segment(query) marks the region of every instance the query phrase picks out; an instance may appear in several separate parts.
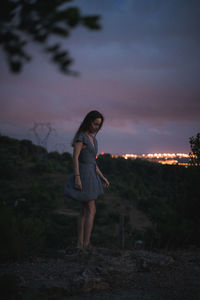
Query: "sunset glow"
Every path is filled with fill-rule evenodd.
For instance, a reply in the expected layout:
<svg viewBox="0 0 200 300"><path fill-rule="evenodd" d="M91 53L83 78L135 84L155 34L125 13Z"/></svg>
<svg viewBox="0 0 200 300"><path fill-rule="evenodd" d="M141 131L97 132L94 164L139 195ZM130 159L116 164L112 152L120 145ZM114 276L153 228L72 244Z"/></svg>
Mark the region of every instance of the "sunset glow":
<svg viewBox="0 0 200 300"><path fill-rule="evenodd" d="M55 151L62 143L62 149L67 152L72 153L71 140L88 111L97 110L102 113L105 118L105 122L96 137L98 141L98 153L109 153L113 155L120 155L125 158L137 158L139 153L146 159L177 159L187 159L190 149L189 138L197 134L200 128L200 98L199 79L200 75L199 10L199 1L163 1L118 1L98 0L82 1L78 0L73 4L86 15L96 15L100 17L101 30L90 30L81 24L77 27L71 28L67 37L52 37L52 43L59 43L63 51L69 51L69 55L72 59L71 69L80 73L80 76L63 75L43 49L43 44L31 42L27 44L27 51L33 58L24 65L20 74L14 74L10 72L3 46L0 55L1 70L0 87L0 99L1 103L0 118L0 129L2 134L19 139L27 139L36 143L40 132L34 135L30 130L34 126L34 122L50 124L54 131L44 133L48 138L47 145L48 151Z"/></svg>

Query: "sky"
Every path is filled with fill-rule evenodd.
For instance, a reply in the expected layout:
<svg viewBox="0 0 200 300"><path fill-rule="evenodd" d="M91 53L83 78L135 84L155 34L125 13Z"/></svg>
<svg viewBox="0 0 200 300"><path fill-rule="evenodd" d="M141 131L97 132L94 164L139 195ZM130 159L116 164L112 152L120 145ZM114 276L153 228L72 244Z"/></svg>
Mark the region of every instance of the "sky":
<svg viewBox="0 0 200 300"><path fill-rule="evenodd" d="M48 134L47 145L49 151L66 151L72 153L71 140L85 116L90 110L97 110L102 113L105 119L103 126L96 136L98 143L98 154L102 152L122 155L127 153L180 152L188 153L190 150L189 137L194 136L200 131L200 17L200 2L196 0L123 0L74 0L68 6L78 6L83 15L101 15L100 23L103 28L99 31L92 31L80 26L72 31L70 37L65 39L51 38L50 42L61 41L63 49L67 49L74 60L71 69L80 72L80 77L66 76L59 72L58 67L50 62L49 58L43 51L40 45L31 43L25 48L32 57L32 61L24 65L23 72L17 75L10 72L3 52L0 48L0 62L1 66L0 79L0 133L19 139L29 139L38 144L37 134L42 142ZM34 133L33 126L37 125Z"/></svg>

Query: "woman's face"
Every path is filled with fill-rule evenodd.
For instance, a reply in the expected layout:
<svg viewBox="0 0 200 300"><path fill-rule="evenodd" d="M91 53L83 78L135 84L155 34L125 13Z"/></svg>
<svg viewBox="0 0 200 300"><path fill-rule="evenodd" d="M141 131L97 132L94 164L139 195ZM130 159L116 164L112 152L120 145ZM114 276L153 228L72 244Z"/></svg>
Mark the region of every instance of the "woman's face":
<svg viewBox="0 0 200 300"><path fill-rule="evenodd" d="M91 122L90 128L90 132L93 133L97 132L98 131L101 124L102 120L101 118L97 118Z"/></svg>

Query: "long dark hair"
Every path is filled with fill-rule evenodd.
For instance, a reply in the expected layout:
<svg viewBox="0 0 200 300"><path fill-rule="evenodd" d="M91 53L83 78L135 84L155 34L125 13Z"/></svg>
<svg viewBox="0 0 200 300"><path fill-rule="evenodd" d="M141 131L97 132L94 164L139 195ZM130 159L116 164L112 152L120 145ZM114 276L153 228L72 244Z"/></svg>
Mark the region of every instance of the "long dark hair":
<svg viewBox="0 0 200 300"><path fill-rule="evenodd" d="M101 129L102 126L104 121L104 116L99 112L95 110L91 111L87 114L82 122L79 127L72 141L71 146L74 147L74 142L76 138L81 132L85 132L85 131L89 130L91 123L92 122L97 118L101 118L102 121L97 132ZM97 133L94 135L96 136Z"/></svg>

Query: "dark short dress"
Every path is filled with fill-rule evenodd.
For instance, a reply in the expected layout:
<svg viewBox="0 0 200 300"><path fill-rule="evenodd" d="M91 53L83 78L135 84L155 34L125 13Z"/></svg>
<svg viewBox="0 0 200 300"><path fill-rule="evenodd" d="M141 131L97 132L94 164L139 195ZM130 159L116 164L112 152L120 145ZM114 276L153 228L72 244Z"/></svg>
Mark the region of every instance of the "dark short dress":
<svg viewBox="0 0 200 300"><path fill-rule="evenodd" d="M75 189L75 173L70 174L64 189L64 195L70 198L83 202L87 202L91 200L96 200L102 194L104 194L102 183L100 178L96 171L96 157L98 150L98 143L96 138L94 138L94 146L87 135L83 131L76 137L75 141L81 141L87 146L81 150L78 160L79 160L79 167L80 177L82 185L82 189Z"/></svg>

